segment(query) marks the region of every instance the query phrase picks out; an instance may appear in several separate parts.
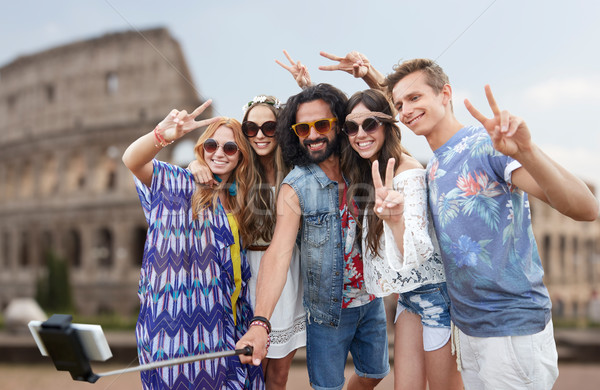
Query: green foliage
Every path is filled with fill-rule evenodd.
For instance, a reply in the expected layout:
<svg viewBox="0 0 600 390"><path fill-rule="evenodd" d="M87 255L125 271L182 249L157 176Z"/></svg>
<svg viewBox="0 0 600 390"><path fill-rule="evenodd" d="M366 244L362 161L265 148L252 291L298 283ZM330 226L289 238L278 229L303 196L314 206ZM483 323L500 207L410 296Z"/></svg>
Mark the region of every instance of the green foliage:
<svg viewBox="0 0 600 390"><path fill-rule="evenodd" d="M36 299L42 308L47 312L73 312L73 304L69 279L69 268L67 262L50 251L46 255L46 275L38 280L37 286Z"/></svg>

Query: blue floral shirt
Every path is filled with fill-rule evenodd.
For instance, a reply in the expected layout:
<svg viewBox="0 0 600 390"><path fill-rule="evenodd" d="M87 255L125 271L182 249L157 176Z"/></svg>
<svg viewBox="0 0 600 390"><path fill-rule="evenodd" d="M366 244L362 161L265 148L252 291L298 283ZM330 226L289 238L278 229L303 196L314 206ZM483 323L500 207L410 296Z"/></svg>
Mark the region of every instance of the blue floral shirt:
<svg viewBox="0 0 600 390"><path fill-rule="evenodd" d="M452 301L451 312L452 319L461 331L471 336L484 337L533 334L543 330L551 315L551 304L547 290L543 283L543 270L531 224L528 194L511 184L511 174L521 166L519 162L496 151L485 129L481 127L464 127L442 146L436 150L427 167L430 206L436 231L440 245L446 274L448 291Z"/></svg>

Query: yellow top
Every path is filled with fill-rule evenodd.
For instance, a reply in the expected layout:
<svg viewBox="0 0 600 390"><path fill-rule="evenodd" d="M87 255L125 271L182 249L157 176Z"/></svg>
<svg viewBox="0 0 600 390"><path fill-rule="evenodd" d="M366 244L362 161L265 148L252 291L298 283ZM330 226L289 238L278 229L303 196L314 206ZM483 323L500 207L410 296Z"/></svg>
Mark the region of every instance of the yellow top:
<svg viewBox="0 0 600 390"><path fill-rule="evenodd" d="M242 281L241 274L241 262L240 245L238 227L235 217L232 213L227 213L227 216L231 231L234 238L234 244L231 245L230 250L233 268L235 285L235 289L231 297L232 310L233 314L234 324L237 324L236 310L236 306L237 300L240 294Z"/></svg>

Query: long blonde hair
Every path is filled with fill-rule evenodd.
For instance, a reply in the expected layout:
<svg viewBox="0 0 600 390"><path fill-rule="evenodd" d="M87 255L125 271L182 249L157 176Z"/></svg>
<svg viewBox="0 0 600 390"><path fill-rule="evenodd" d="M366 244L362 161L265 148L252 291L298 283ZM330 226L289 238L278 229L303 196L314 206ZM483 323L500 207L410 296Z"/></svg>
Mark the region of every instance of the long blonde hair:
<svg viewBox="0 0 600 390"><path fill-rule="evenodd" d="M237 165L233 170L225 183L220 183L220 188L228 188L235 182L237 194L233 197L227 190L225 193L227 205L237 220L243 247L250 245L252 241L248 222L252 215L252 210L247 205L246 198L251 189L256 185L258 175L254 166L254 158L253 153L242 132L240 122L232 118L223 117L210 125L199 138L194 148L196 159L200 165L208 166L204 158L203 144L209 138L213 137L218 128L222 126L229 128L233 131L234 139L239 149L240 157ZM209 207L216 207L220 191L196 184L196 189L192 197L193 218L197 219L200 212Z"/></svg>

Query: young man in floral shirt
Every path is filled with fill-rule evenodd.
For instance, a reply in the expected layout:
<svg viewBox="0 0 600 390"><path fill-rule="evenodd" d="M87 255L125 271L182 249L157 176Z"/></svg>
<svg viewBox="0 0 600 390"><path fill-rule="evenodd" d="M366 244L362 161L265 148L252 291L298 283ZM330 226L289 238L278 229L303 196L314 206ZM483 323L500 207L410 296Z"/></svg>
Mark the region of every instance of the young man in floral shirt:
<svg viewBox="0 0 600 390"><path fill-rule="evenodd" d="M556 347L553 336L550 298L542 280L543 270L531 225L528 194L537 197L572 219L592 221L598 217L598 201L584 183L547 156L531 139L530 131L522 119L498 108L489 86L484 89L494 118L486 118L466 100L466 108L483 126L463 126L455 117L452 108L452 89L443 70L433 60L415 59L397 65L383 83L399 114L399 119L414 133L425 137L434 154L428 165L429 202L443 257L449 294L452 302L451 315L459 335L458 343L464 384L467 389L509 388L520 389L550 389L558 375Z"/></svg>

